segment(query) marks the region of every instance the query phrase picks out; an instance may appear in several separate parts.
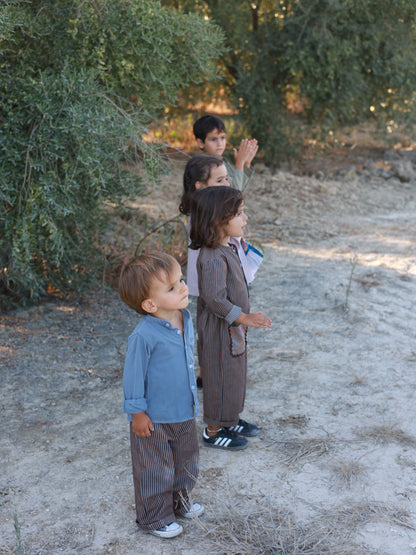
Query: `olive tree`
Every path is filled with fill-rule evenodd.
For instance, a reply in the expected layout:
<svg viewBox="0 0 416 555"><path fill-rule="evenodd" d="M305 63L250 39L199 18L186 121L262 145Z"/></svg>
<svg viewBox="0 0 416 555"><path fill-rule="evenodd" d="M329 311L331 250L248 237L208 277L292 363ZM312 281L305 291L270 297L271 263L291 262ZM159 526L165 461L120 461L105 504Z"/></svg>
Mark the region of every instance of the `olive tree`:
<svg viewBox="0 0 416 555"><path fill-rule="evenodd" d="M415 115L414 92L416 88L416 3L412 0L232 0L223 2L216 0L164 0L164 4L184 12L193 11L203 14L222 28L226 38L226 47L220 59L224 85L228 86L230 98L242 116L250 132L258 138L263 151L270 162L276 162L289 151L290 147L299 135L299 126L302 122L334 126L365 121L370 118L385 122L392 118L409 120ZM294 105L299 115L293 119Z"/></svg>

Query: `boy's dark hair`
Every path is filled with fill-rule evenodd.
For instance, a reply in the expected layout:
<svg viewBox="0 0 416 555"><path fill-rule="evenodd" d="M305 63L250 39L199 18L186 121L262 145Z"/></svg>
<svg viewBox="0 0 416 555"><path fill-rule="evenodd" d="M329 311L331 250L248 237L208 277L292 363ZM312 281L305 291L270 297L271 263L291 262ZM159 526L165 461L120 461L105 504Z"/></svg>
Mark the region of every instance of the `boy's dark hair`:
<svg viewBox="0 0 416 555"><path fill-rule="evenodd" d="M173 269L176 259L167 253L155 251L143 254L135 258L130 259L122 268L119 280L119 293L122 300L132 309L141 314L147 314L141 305L148 297L153 280L162 278L163 274L168 276Z"/></svg>
<svg viewBox="0 0 416 555"><path fill-rule="evenodd" d="M222 231L224 227L237 213L244 199L241 191L225 186L215 186L197 190L194 195L192 202L191 217L190 243L189 247L193 249L198 249L204 246L210 248L218 248L222 238Z"/></svg>
<svg viewBox="0 0 416 555"><path fill-rule="evenodd" d="M218 117L213 115L206 115L196 120L193 126L193 131L196 139L200 139L205 142L206 135L210 132L217 129L220 132L224 132L226 131L224 122Z"/></svg>
<svg viewBox="0 0 416 555"><path fill-rule="evenodd" d="M183 192L179 208L180 212L185 215L189 215L190 213L192 199L196 189L195 185L197 181L204 183L207 183L213 167L218 167L223 164L222 158L201 154L193 157L189 160L185 168L183 180Z"/></svg>

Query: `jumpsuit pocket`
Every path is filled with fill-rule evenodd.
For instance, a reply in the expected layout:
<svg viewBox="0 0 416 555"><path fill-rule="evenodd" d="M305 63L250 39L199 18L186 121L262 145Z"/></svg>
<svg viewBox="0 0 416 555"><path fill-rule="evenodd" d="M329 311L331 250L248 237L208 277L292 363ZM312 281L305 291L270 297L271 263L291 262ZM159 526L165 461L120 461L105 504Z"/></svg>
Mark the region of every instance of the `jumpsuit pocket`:
<svg viewBox="0 0 416 555"><path fill-rule="evenodd" d="M229 326L230 344L231 351L231 355L235 357L240 356L244 354L246 350L246 345L247 327L240 324L237 325Z"/></svg>

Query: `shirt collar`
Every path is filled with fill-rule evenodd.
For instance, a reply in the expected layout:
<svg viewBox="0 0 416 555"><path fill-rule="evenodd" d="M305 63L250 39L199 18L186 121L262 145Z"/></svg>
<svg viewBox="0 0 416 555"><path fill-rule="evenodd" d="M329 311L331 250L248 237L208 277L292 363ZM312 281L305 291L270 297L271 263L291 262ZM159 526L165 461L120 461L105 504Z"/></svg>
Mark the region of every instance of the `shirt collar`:
<svg viewBox="0 0 416 555"><path fill-rule="evenodd" d="M177 327L172 325L169 321L156 317L150 314L148 314L144 317L149 320L148 321L157 326L161 326L168 329L178 329ZM189 311L186 309L181 309L182 315L183 315L184 329L186 329L190 315Z"/></svg>

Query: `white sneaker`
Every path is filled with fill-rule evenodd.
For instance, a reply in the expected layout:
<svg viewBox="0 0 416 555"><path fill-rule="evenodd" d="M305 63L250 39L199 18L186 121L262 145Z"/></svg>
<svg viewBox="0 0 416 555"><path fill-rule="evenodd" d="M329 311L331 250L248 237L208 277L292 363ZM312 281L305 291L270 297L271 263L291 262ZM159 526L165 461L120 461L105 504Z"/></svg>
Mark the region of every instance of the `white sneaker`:
<svg viewBox="0 0 416 555"><path fill-rule="evenodd" d="M190 510L185 513L180 515L181 516L185 518L191 519L195 517L195 516L199 517L200 516L204 513L204 507L198 503L194 502Z"/></svg>
<svg viewBox="0 0 416 555"><path fill-rule="evenodd" d="M173 522L158 529L153 530L149 530L149 533L155 536L162 538L172 538L177 536L183 532L183 527L179 524L174 521Z"/></svg>

